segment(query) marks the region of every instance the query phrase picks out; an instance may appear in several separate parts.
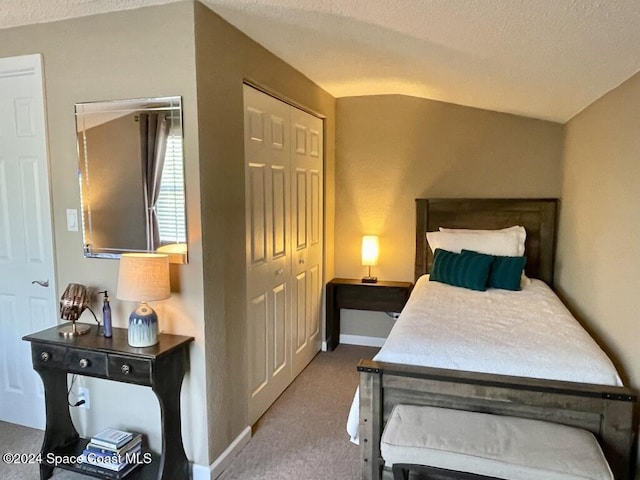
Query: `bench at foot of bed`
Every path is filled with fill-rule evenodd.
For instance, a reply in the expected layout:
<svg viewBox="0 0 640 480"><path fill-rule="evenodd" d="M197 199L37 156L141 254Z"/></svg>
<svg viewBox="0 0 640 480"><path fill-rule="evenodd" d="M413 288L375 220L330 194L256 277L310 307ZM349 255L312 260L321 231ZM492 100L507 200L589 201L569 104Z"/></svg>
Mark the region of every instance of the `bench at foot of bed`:
<svg viewBox="0 0 640 480"><path fill-rule="evenodd" d="M417 478L432 479L467 479L471 480L523 478L554 480L610 480L614 478L600 447L593 434L583 429L537 420L434 407L399 404L395 406L382 435L381 452L387 468L393 466L394 480L409 480L409 472L419 473Z"/></svg>

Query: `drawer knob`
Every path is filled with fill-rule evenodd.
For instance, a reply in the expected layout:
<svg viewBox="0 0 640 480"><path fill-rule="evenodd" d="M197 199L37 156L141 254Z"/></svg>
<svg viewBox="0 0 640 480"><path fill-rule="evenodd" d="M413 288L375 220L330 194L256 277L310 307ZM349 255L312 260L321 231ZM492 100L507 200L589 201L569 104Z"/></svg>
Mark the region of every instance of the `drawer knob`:
<svg viewBox="0 0 640 480"><path fill-rule="evenodd" d="M82 358L81 360L80 358L79 364L81 368L86 368L88 367L90 363L88 359Z"/></svg>
<svg viewBox="0 0 640 480"><path fill-rule="evenodd" d="M45 351L41 352L40 357L43 362L47 362L50 358L50 354L47 352L43 352Z"/></svg>
<svg viewBox="0 0 640 480"><path fill-rule="evenodd" d="M131 370L131 366L128 364L122 364L121 368L121 372L125 375L126 375L130 374Z"/></svg>

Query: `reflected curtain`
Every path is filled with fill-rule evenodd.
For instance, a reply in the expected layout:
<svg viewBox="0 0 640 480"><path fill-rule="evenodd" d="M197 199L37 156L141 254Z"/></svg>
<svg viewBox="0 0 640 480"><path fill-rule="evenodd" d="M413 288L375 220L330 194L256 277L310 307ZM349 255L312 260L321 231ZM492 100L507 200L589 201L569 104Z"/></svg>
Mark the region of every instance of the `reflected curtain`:
<svg viewBox="0 0 640 480"><path fill-rule="evenodd" d="M145 202L146 215L147 251L155 251L160 245L160 238L156 208L159 195L163 168L170 125L165 113L142 113L139 118L141 141L141 150L143 174L143 186Z"/></svg>

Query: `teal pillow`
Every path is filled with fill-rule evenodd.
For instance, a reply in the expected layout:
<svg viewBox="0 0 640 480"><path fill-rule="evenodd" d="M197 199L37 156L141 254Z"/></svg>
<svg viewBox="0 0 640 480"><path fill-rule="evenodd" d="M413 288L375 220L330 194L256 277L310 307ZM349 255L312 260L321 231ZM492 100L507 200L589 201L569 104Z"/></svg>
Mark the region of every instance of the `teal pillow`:
<svg viewBox="0 0 640 480"><path fill-rule="evenodd" d="M493 256L478 254L471 252L463 254L459 254L440 249L436 249L434 253L433 263L429 278L430 280L479 291L486 290L491 265L493 262Z"/></svg>
<svg viewBox="0 0 640 480"><path fill-rule="evenodd" d="M493 264L492 262L488 282L488 287L493 288L515 291L521 290L521 276L527 260L525 256L518 257L504 256L498 256L484 255L493 258ZM483 255L473 251L463 250L461 255Z"/></svg>

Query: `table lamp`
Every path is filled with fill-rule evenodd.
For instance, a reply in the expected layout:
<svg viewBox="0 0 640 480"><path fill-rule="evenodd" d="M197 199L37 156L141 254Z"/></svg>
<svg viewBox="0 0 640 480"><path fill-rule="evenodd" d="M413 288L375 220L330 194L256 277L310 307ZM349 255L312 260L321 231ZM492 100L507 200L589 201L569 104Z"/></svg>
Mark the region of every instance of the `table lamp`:
<svg viewBox="0 0 640 480"><path fill-rule="evenodd" d="M90 329L90 325L82 324L78 325L77 321L82 313L89 306L89 295L86 287L81 284L71 283L66 288L60 300L60 317L64 320L68 320L72 322L71 326L66 326L59 329L59 334L65 337L73 337L83 335L89 333Z"/></svg>
<svg viewBox="0 0 640 480"><path fill-rule="evenodd" d="M371 276L371 266L375 266L378 262L379 244L379 240L378 236L362 236L362 266L368 266L368 275L362 278L362 283L377 283L377 277Z"/></svg>
<svg viewBox="0 0 640 480"><path fill-rule="evenodd" d="M148 347L158 343L158 320L156 312L145 302L166 299L170 297L169 261L167 255L163 254L139 253L123 253L120 259L117 292L117 298L123 300L136 301L140 302L129 318L128 343L134 347Z"/></svg>

